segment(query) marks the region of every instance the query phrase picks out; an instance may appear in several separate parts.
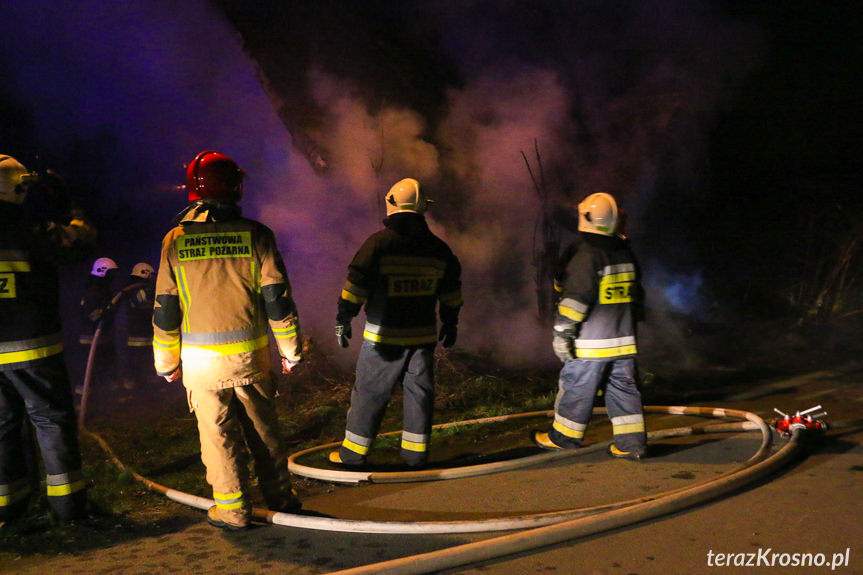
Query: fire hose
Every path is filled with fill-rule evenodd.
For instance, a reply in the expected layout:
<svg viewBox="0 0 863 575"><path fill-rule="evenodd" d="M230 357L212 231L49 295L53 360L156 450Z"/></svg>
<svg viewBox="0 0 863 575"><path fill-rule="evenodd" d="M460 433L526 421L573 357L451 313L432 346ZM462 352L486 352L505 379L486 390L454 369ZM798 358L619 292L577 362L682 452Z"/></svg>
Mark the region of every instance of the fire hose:
<svg viewBox="0 0 863 575"><path fill-rule="evenodd" d="M328 531L360 533L443 534L505 531L531 528L595 514L656 499L658 494L630 500L589 507L508 517L462 521L374 521L338 519L276 512L265 509L253 508L252 513L253 519L278 525ZM748 417L746 421L699 426L681 427L655 431L647 434L650 441L708 433L762 431L762 441L756 453L745 462L723 474L720 478L734 473L765 458L772 443L770 428L756 415L738 411L709 408L670 406L644 406L647 413L667 413L681 415L707 415L715 417ZM180 503L204 510L215 504L211 499L183 493L161 485L128 469L114 454L106 442L96 434L85 430L87 434L95 439L108 454L115 465L152 490ZM554 461L567 457L589 454L605 447L610 442L604 441L580 449L536 455L515 460L505 470ZM503 468L496 463L470 466L470 476L500 472ZM397 474L393 472L385 481L389 483L397 482L399 474L408 481L417 481L414 471ZM497 422L508 415L471 421L475 423ZM452 479L457 475L443 470L438 479ZM464 425L465 421L440 426ZM604 409L597 408L595 413L604 413ZM675 489L667 494L690 488ZM525 414L516 414L510 417L521 417Z"/></svg>
<svg viewBox="0 0 863 575"><path fill-rule="evenodd" d="M508 536L483 542L453 548L452 557L467 557L468 563L484 560L488 553L515 553L507 550L538 542L537 547L642 521L698 504L761 478L785 465L799 450L799 430L793 430L790 440L780 451L768 457L772 440L771 430L759 416L745 411L696 407L666 406L645 406L645 412L744 419L740 422L666 429L649 433L650 440L707 433L758 430L763 434L760 447L748 460L714 479L663 493L605 505L547 513L471 521L399 522L348 520L281 513L259 508L253 509L253 519L279 525L330 531L364 533L392 533L411 534L484 532L527 529L531 532L556 526L560 527L526 537ZM182 504L205 510L215 503L210 499L181 492L161 485L126 468L102 438L91 432L83 430L99 443L116 465L152 490ZM419 573L427 570L414 570L416 563L413 558L406 565L392 566L394 573ZM437 566L428 569L441 569L439 562L452 560L440 558L440 552L435 552L427 559ZM567 451L574 454L591 452L589 448ZM391 567L378 565L374 570L356 572L378 573L378 569ZM489 473L498 471L494 464L490 464ZM481 545L481 551L474 551L475 545Z"/></svg>
<svg viewBox="0 0 863 575"><path fill-rule="evenodd" d="M786 445L772 456L727 476L669 494L663 494L651 500L597 514L506 535L478 542L461 545L441 550L330 573L329 575L394 574L408 574L427 573L448 568L472 564L539 548L638 523L689 508L740 488L777 470L788 463L799 452L802 430L795 429Z"/></svg>
<svg viewBox="0 0 863 575"><path fill-rule="evenodd" d="M337 483L390 483L421 482L462 478L517 469L579 455L584 455L606 448L610 441L605 441L574 450L565 450L498 462L444 469L434 469L391 472L349 471L317 468L300 464L296 460L317 451L330 450L339 446L338 442L316 446L293 454L288 459L289 470L295 475ZM662 406L644 406L644 413L666 413L680 415L690 415L739 418L743 419L746 412L736 411L724 415L714 408L693 408ZM553 415L554 411L546 410L446 423L433 426L434 430L477 424L488 424L524 418ZM654 440L704 433L705 427L684 427L653 432L647 437ZM747 431L760 429L760 419L742 423L726 423L709 425L710 432ZM607 414L605 408L594 408L593 415ZM379 433L379 437L396 435L402 432ZM762 445L762 449L769 448L769 442L766 446Z"/></svg>
<svg viewBox="0 0 863 575"><path fill-rule="evenodd" d="M92 339L85 369L81 401L79 406L78 421L79 426L83 428L85 421L90 390L90 386L95 356L101 336L104 322L107 316L115 311L117 303L126 296L127 293L143 288L147 285L144 281L126 286L114 295L108 304L105 305L99 312L99 318Z"/></svg>
<svg viewBox="0 0 863 575"><path fill-rule="evenodd" d="M797 414L787 425L776 426L789 441L771 456L772 430L758 415L747 411L705 407L667 406L644 406L644 412L735 419L740 421L665 429L648 433L648 441L708 433L761 431L761 442L757 451L747 460L715 478L661 493L598 506L501 518L465 521L398 522L349 520L284 513L258 508L252 509L252 517L258 521L299 528L340 532L418 534L518 531L503 536L426 553L334 572L329 575L394 574L418 574L471 564L531 550L641 522L692 507L738 489L782 468L800 453L802 436L809 431L823 431L827 427L805 415L817 408ZM581 449L547 453L513 460L449 469L387 473L327 472L325 480L352 483L363 481L383 483L442 480L499 472L594 452L608 444L606 440ZM101 437L83 428L83 402L80 423L83 432L97 441L115 465L153 491L190 507L207 510L216 503L211 499L182 492L159 484L127 468ZM488 423L552 413L548 411L485 418L437 425L437 429L459 425ZM297 456L329 447L330 443L295 454L291 460L295 472L313 473L322 478L320 473L294 462ZM596 408L594 414L605 413L604 409Z"/></svg>

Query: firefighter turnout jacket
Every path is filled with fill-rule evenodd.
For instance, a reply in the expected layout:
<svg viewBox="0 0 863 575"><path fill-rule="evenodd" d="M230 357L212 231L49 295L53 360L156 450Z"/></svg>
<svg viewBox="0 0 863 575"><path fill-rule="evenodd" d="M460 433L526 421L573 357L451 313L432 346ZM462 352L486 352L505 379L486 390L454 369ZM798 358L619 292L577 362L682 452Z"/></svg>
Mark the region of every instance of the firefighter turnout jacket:
<svg viewBox="0 0 863 575"><path fill-rule="evenodd" d="M637 352L636 335L636 320L641 311L643 292L640 282L638 265L627 241L621 238L585 233L577 251L567 264L563 276L557 280L562 292L558 305L554 326L556 342L574 342L572 352L577 359L592 361L607 361L635 356Z"/></svg>
<svg viewBox="0 0 863 575"><path fill-rule="evenodd" d="M127 280L127 284L124 288L125 296L128 300L127 321L127 347L152 347L153 333L153 327L152 323L155 294L155 283L151 280L144 280L136 276L130 276Z"/></svg>
<svg viewBox="0 0 863 575"><path fill-rule="evenodd" d="M84 258L96 243L96 231L78 214L54 221L35 224L28 221L19 205L0 201L0 318L0 402L0 496L0 518L11 515L12 510L26 504L29 492L24 453L23 419L29 417L35 430L45 468L48 502L63 520L83 516L86 503L85 481L82 474L72 393L64 360L59 303L58 263Z"/></svg>
<svg viewBox="0 0 863 575"><path fill-rule="evenodd" d="M457 324L459 311L462 304L460 263L445 242L431 232L423 216L410 212L394 214L384 220L385 228L371 235L361 247L349 265L349 271L339 299L337 322L348 325L365 304L366 321L363 335L365 340L377 344L400 346L434 345L437 340L437 312L444 324Z"/></svg>
<svg viewBox="0 0 863 575"><path fill-rule="evenodd" d="M301 342L298 317L284 263L278 250L273 232L261 223L240 216L240 207L198 200L181 213L179 224L166 235L163 241L157 280L153 320L154 330L153 344L156 370L159 375L169 375L182 365L184 387L190 389L213 390L259 383L269 380L270 362L267 327L271 327L280 355L293 362L301 361Z"/></svg>

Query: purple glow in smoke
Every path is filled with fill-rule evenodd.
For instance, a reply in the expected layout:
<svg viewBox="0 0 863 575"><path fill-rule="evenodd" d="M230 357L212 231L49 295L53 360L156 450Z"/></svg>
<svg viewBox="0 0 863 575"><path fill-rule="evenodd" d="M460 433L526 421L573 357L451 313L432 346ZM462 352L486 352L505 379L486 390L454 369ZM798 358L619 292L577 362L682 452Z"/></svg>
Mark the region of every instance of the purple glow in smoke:
<svg viewBox="0 0 863 575"><path fill-rule="evenodd" d="M704 153L704 136L716 107L758 57L758 34L744 25L718 17L707 2L548 3L524 13L519 3L449 2L444 10L429 10L435 3L416 3L443 36L441 45L462 76L464 84L446 89L446 115L432 122L416 110L386 104L371 111L351 83L325 69L306 69L312 99L329 114L315 134L330 152L328 177L317 176L297 150L257 77L255 66L225 19L204 0L185 2L112 3L83 1L14 0L5 6L2 20L4 87L29 109L45 157L64 158L73 142L96 153L110 151L110 161L98 162L99 216L106 224L106 245L152 260L171 217L183 203L174 186L182 183L183 165L203 149L216 149L234 157L247 172L245 213L275 228L291 275L305 331L328 344L338 295L347 264L363 238L380 227L382 194L398 179L410 175L427 184L441 208L437 214L456 213L458 221L436 221L434 209L429 216L432 228L449 242L465 267L465 300L460 345L492 350L512 361L552 361L546 330L536 322L532 259L532 233L539 205L520 152L531 152L538 141L552 191L565 203L602 189L616 192L633 213L629 229L636 243L656 232L643 221L661 176L697 180L694 157ZM125 218L138 220L142 234L124 238ZM653 254L639 252L648 274Z"/></svg>

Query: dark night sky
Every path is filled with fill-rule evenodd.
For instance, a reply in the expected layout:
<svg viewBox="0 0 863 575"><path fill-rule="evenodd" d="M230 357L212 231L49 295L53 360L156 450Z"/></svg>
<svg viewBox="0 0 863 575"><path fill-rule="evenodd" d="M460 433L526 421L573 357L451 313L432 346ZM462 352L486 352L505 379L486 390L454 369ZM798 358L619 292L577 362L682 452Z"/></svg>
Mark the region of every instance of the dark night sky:
<svg viewBox="0 0 863 575"><path fill-rule="evenodd" d="M861 134L859 128L863 123L863 44L856 29L861 17L859 2L819 3L792 2L749 7L771 37L771 50L762 67L745 82L734 108L725 115L712 134L712 176L722 204L742 218L719 218L717 233L732 237L732 242L717 241L717 248L728 262L722 269L729 269L737 252L754 253L749 269L763 281L794 282L812 271L802 256L825 231L834 232L836 241L851 233L860 234L858 221L863 213L860 164ZM766 249L771 265L756 261Z"/></svg>
<svg viewBox="0 0 863 575"><path fill-rule="evenodd" d="M327 329L345 265L361 240L378 226L378 196L408 172L429 183L439 203L437 223L466 264L469 297L494 301L497 309L466 312L467 324L498 315L520 325L532 306L531 238L536 202L520 151L531 153L537 138L553 195L565 204L599 189L614 189L634 215L630 230L657 292L691 302L732 305L744 291L785 289L807 273L803 252L824 241L825 228L847 235L861 212L858 144L861 121L861 46L855 2L546 2L418 2L411 7L378 0L336 11L337 2L169 2L122 3L9 0L0 19L0 149L33 168L52 168L63 174L103 231L101 251L128 268L141 259L154 260L170 219L182 206L183 164L203 149L214 148L234 156L248 173L246 213L275 228L287 257L301 310L308 307L311 331ZM319 177L293 145L285 125L308 134L327 150L331 173ZM229 24L213 5L227 8L270 81L267 93ZM295 10L296 20L265 18L277 8ZM297 65L279 68L280 57Z"/></svg>

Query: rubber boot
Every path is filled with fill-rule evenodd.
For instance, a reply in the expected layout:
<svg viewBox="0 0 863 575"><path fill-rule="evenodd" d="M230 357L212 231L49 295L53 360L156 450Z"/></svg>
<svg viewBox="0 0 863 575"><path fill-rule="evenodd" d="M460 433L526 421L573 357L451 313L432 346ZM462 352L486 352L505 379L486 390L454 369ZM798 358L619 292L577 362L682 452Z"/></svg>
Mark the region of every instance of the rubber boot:
<svg viewBox="0 0 863 575"><path fill-rule="evenodd" d="M243 507L229 510L220 508L216 506L209 507L207 515L207 520L210 525L230 531L241 531L249 528L251 521L251 509L247 507Z"/></svg>

